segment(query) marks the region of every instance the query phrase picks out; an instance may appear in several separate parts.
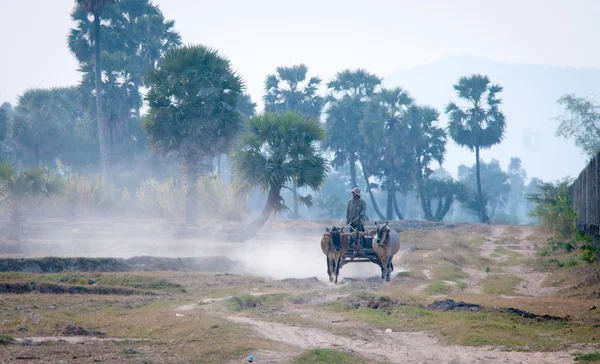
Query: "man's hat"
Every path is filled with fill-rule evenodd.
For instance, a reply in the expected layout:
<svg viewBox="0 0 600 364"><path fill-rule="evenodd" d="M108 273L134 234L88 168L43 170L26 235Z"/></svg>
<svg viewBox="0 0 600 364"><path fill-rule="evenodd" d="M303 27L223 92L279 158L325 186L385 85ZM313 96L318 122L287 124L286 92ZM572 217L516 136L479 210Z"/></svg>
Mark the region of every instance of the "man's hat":
<svg viewBox="0 0 600 364"><path fill-rule="evenodd" d="M356 195L360 196L360 191L359 189L355 187L355 188L352 189L351 192L356 194Z"/></svg>

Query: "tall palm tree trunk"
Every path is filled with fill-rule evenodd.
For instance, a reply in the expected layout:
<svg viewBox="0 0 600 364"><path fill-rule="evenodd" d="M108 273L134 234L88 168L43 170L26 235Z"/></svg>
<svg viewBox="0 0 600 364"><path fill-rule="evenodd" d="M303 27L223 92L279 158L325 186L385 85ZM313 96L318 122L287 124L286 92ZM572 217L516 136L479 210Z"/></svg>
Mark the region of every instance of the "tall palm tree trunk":
<svg viewBox="0 0 600 364"><path fill-rule="evenodd" d="M364 166L364 164L362 169L363 173L363 176L366 184L366 188L369 195L375 211L379 218L379 219L384 220L385 218L381 211L380 210L372 192L369 181L368 176L368 175Z"/></svg>
<svg viewBox="0 0 600 364"><path fill-rule="evenodd" d="M298 200L297 187L295 183L292 184L293 203L293 214L294 219L297 219L298 217Z"/></svg>
<svg viewBox="0 0 600 364"><path fill-rule="evenodd" d="M393 196L393 206L397 216L398 220L402 220L404 219L403 215L400 211L397 201L396 193L394 193Z"/></svg>
<svg viewBox="0 0 600 364"><path fill-rule="evenodd" d="M276 206L279 201L280 192L280 188L275 187L271 187L271 188L268 194L267 201L260 216L252 223L254 229L258 229L264 226L267 221L272 214Z"/></svg>
<svg viewBox="0 0 600 364"><path fill-rule="evenodd" d="M480 222L488 224L489 220L485 211L485 206L483 200L483 196L481 184L480 167L480 150L478 145L475 149L476 153L476 176L478 193L479 215Z"/></svg>
<svg viewBox="0 0 600 364"><path fill-rule="evenodd" d="M199 224L198 207L198 188L197 184L199 172L199 162L197 156L188 156L185 160L184 169L187 187L186 190L186 225L191 226L196 226Z"/></svg>
<svg viewBox="0 0 600 364"><path fill-rule="evenodd" d="M351 152L349 159L350 171L350 175L352 188L357 187L357 182L356 161L356 156L352 153Z"/></svg>
<svg viewBox="0 0 600 364"><path fill-rule="evenodd" d="M393 220L393 204L395 196L394 188L393 167L391 161L388 161L387 166L387 201L386 218L389 220Z"/></svg>
<svg viewBox="0 0 600 364"><path fill-rule="evenodd" d="M94 12L94 54L95 62L94 66L95 78L96 106L96 115L99 141L101 166L103 179L106 181L109 175L109 166L105 135L104 118L102 110L101 60L100 31L100 16L99 12Z"/></svg>

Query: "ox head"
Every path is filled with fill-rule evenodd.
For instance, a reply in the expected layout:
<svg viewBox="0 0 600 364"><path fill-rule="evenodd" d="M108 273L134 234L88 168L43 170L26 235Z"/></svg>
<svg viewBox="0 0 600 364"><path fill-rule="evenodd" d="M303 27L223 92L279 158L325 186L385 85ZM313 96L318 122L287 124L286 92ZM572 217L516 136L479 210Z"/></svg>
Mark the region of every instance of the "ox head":
<svg viewBox="0 0 600 364"><path fill-rule="evenodd" d="M376 241L379 245L382 241L386 242L389 236L390 230L388 226L388 222L385 223L385 225L379 226L376 221L375 223L376 229Z"/></svg>

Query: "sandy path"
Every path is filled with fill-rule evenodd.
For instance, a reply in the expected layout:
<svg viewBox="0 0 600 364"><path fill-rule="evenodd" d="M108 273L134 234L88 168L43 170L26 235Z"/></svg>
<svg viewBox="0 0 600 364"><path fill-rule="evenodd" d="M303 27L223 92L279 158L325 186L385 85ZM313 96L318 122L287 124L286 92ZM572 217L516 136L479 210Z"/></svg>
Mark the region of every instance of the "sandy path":
<svg viewBox="0 0 600 364"><path fill-rule="evenodd" d="M439 344L437 340L425 332L396 332L388 333L372 328L363 328L357 334L357 339L336 335L319 329L291 326L279 323L267 322L241 316L226 317L231 321L241 324L249 325L260 335L267 339L287 344L302 349L325 348L332 348L356 353L372 360L409 364L425 363L448 364L471 363L526 363L531 364L554 363L572 363L572 355L566 352L542 353L508 352L482 347L470 347L448 346Z"/></svg>
<svg viewBox="0 0 600 364"><path fill-rule="evenodd" d="M523 296L538 297L547 297L554 296L559 290L565 287L542 287L543 283L549 274L535 271L533 268L525 266L516 266L512 267L504 267L503 272L524 279L516 286L516 292Z"/></svg>

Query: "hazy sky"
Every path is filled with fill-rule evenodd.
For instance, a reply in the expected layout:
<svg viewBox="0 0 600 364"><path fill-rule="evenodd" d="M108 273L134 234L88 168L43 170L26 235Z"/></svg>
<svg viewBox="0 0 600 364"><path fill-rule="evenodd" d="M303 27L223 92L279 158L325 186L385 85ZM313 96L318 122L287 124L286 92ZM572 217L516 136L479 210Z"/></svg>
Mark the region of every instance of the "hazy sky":
<svg viewBox="0 0 600 364"><path fill-rule="evenodd" d="M265 76L280 65L290 65L302 62L308 65L310 74L329 80L334 73L345 68L363 67L381 76L431 62L450 55L469 54L512 63L539 64L579 67L600 67L600 47L595 46L597 39L595 21L600 13L600 1L590 0L509 0L485 1L477 0L351 1L325 0L283 1L279 0L235 1L162 0L157 2L167 19L174 19L185 43L200 43L217 48L228 57L247 83L247 87L255 102L260 101ZM0 101L15 102L18 95L28 88L71 85L78 82L77 64L65 44L69 28L73 26L70 15L74 0L0 0L0 28L2 52L0 58Z"/></svg>

